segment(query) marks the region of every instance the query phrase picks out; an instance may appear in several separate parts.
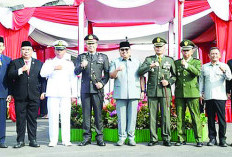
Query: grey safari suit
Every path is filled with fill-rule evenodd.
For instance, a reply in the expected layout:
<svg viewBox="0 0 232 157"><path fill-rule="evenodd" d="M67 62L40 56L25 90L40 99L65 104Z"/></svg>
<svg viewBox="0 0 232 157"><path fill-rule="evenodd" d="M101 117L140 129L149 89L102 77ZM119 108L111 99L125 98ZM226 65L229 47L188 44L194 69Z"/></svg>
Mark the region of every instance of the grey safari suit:
<svg viewBox="0 0 232 157"><path fill-rule="evenodd" d="M109 63L107 55L100 53L96 53L92 56L92 60L91 58L91 54L88 53L80 54L77 58L75 70L74 70L76 75L78 75L82 72L81 89L81 98L83 113L83 121L84 139L87 140L91 140L91 113L92 107L93 107L95 119L96 131L97 132L96 139L98 141L102 141L103 139L103 135L102 130L103 132L102 114L101 116L102 111L103 103L100 98L102 95L97 93L99 92L98 91L94 83L91 78L91 75L94 73L96 76L97 81L102 83L104 85L103 86L108 82L109 78ZM83 59L87 59L88 63L87 67L83 69L80 65L83 60ZM100 92L104 93L103 89L101 89L102 91ZM103 71L104 75L101 75Z"/></svg>
<svg viewBox="0 0 232 157"><path fill-rule="evenodd" d="M172 95L171 92L171 85L175 83L176 79L176 73L175 66L173 58L166 56L163 55L161 63L159 66L151 69L149 65L153 62L158 62L158 57L157 55L153 55L146 58L142 65L139 69L139 76L143 75L148 72L147 94L148 98L148 102L150 113L150 142L154 142L158 141L157 130L157 120L158 108L158 104L160 104L161 114L161 128L163 141L170 141L171 136L170 125L170 104ZM166 99L165 93L165 88L162 86L161 81L163 78L169 82L169 84L166 88L167 93L167 97ZM168 102L165 101L168 99Z"/></svg>
<svg viewBox="0 0 232 157"><path fill-rule="evenodd" d="M127 60L123 60L122 56L111 62L110 68L110 72L114 72L116 68L122 65L124 65L125 68L117 73L117 78L115 78L114 83L114 91L113 98L116 99L116 109L118 117L118 129L119 139L124 141L127 137L128 136L129 136L129 140L134 140L135 134L135 128L136 124L137 112L138 101L140 98L141 91L140 82L140 78L138 74L138 70L140 66L140 61L137 59L132 57Z"/></svg>

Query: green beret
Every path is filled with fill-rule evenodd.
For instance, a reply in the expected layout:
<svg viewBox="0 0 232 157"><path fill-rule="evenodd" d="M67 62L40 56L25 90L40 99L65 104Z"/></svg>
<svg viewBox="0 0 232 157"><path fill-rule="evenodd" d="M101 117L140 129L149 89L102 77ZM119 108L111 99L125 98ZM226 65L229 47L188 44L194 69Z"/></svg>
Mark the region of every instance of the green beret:
<svg viewBox="0 0 232 157"><path fill-rule="evenodd" d="M194 48L196 46L192 41L188 40L183 40L180 44L180 45L182 48L182 50L190 50Z"/></svg>
<svg viewBox="0 0 232 157"><path fill-rule="evenodd" d="M167 43L166 40L160 37L157 37L153 39L152 42L154 45L154 46L159 47L161 47Z"/></svg>

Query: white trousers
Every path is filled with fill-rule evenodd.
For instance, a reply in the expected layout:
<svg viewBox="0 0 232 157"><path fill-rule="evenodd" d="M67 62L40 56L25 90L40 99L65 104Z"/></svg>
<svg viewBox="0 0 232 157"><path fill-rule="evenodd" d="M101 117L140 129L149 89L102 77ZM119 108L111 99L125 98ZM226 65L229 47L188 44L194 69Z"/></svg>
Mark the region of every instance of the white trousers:
<svg viewBox="0 0 232 157"><path fill-rule="evenodd" d="M48 108L49 126L49 134L50 142L55 143L59 142L58 141L59 125L59 114L60 112L61 120L61 127L62 143L65 143L70 142L70 125L71 107L71 98L57 97L48 97L47 104Z"/></svg>

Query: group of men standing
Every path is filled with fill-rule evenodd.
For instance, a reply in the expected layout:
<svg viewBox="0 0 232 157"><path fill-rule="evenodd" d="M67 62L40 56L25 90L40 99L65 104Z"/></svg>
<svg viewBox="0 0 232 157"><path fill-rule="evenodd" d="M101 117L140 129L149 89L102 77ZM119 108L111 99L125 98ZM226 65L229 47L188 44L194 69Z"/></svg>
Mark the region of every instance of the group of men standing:
<svg viewBox="0 0 232 157"><path fill-rule="evenodd" d="M61 118L62 144L66 146L72 145L70 141L70 122L71 102L75 102L77 94L76 75L82 74L81 87L81 97L83 120L84 140L78 144L81 146L91 144L91 123L92 109L94 110L94 114L97 136L96 134L97 145L102 146L106 145L103 139L103 127L101 111L102 111L104 99L104 91L103 89L109 78L114 79L114 91L113 98L116 99L116 109L118 117L118 130L119 140L115 145L122 146L129 137L129 146L135 146L135 132L138 101L144 98L145 92L147 93L149 110L150 130L150 141L147 146L153 146L158 143L157 128L157 122L158 112L161 111L161 133L164 146L171 146L170 113L170 106L172 95L171 86L175 84L175 101L177 117L178 142L174 143L177 147L186 144L185 124L184 123L186 107L188 107L191 115L197 147L202 147L202 127L200 119L199 101L204 99L206 103L206 110L208 117L209 139L208 146L216 145L215 113L218 117L219 127L219 145L223 147L227 147L225 133L226 135L225 104L227 99L226 90L226 80L232 80L231 71L228 65L218 61L220 58L220 53L219 49L215 47L211 49L209 53L210 63L204 64L201 69L201 61L192 57L194 51L196 47L192 41L188 40L183 40L180 44L182 50L183 58L174 61L172 57L164 55L167 41L160 37L153 38L153 42L155 54L146 58L143 63L131 56L130 42L126 41L121 42L119 48L120 57L109 63L107 55L97 52L98 38L95 34L89 34L84 38L88 52L78 55L75 66L71 61L65 59L66 48L68 45L65 41L59 40L54 43L56 57L43 63L31 57L33 51L31 43L27 41L22 42L21 49L22 57L12 61L2 53L4 49L4 39L0 37L0 148L7 148L5 141L6 101L10 101L13 95L15 102L17 139L17 143L13 148L20 148L25 146L24 140L25 136L26 124L30 147L40 147L36 140L37 117L39 105L39 101L45 99L45 93L48 98L49 132L49 136L50 142L48 146L53 147L57 145L58 139L59 113ZM146 90L144 76L147 72L148 76L147 88Z"/></svg>

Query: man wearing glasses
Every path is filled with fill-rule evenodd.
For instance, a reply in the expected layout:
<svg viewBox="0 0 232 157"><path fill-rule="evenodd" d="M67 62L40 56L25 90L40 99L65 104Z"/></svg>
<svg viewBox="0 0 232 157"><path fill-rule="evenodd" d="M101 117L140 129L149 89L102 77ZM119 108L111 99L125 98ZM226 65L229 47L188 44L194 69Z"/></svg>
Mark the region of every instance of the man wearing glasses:
<svg viewBox="0 0 232 157"><path fill-rule="evenodd" d="M88 52L86 53L80 54L77 58L76 66L74 70L76 75L82 74L81 87L81 97L83 117L83 121L84 139L78 146L83 146L91 144L91 113L93 107L94 112L96 131L97 135L96 136L97 145L102 146L106 145L103 139L103 132L102 114L101 116L103 106L104 94L104 90L103 92L104 85L108 82L109 78L109 63L107 55L97 52L97 47L98 37L92 34L88 34L84 39L85 40ZM101 74L104 73L104 75Z"/></svg>
<svg viewBox="0 0 232 157"><path fill-rule="evenodd" d="M24 143L25 138L26 126L27 126L28 137L29 141L29 146L34 147L40 147L36 140L37 124L37 119L40 99L44 99L45 95L43 90L46 88L41 88L46 84L46 79L41 77L40 72L43 63L36 59L32 58L33 49L31 43L28 41L23 41L21 47L21 51L22 57L14 60L10 62L8 74L9 79L13 80L12 94L15 100L16 122L17 140L17 144L13 148L20 148L25 146L25 141Z"/></svg>
<svg viewBox="0 0 232 157"><path fill-rule="evenodd" d="M125 41L120 43L120 47L119 51L120 53L120 57L113 61L110 66L110 77L115 80L114 83L114 91L113 98L116 99L116 108L118 119L118 128L119 140L116 145L121 146L123 145L127 137L129 138L129 145L135 147L136 143L134 139L135 137L135 128L136 124L137 112L138 100L144 98L144 82L143 77L139 78L138 71L140 65L140 61L135 58L131 58L131 51L129 42Z"/></svg>
<svg viewBox="0 0 232 157"><path fill-rule="evenodd" d="M139 75L141 76L148 72L148 79L147 90L148 102L150 114L150 141L147 146L153 146L158 143L157 128L157 119L159 110L158 105L160 105L161 117L161 133L163 141L163 146L172 146L170 141L171 137L170 122L170 104L172 96L171 89L171 85L175 83L176 79L175 66L173 58L164 55L165 49L165 44L167 43L164 39L160 37L155 37L152 42L154 45L155 55L147 57L139 69Z"/></svg>

